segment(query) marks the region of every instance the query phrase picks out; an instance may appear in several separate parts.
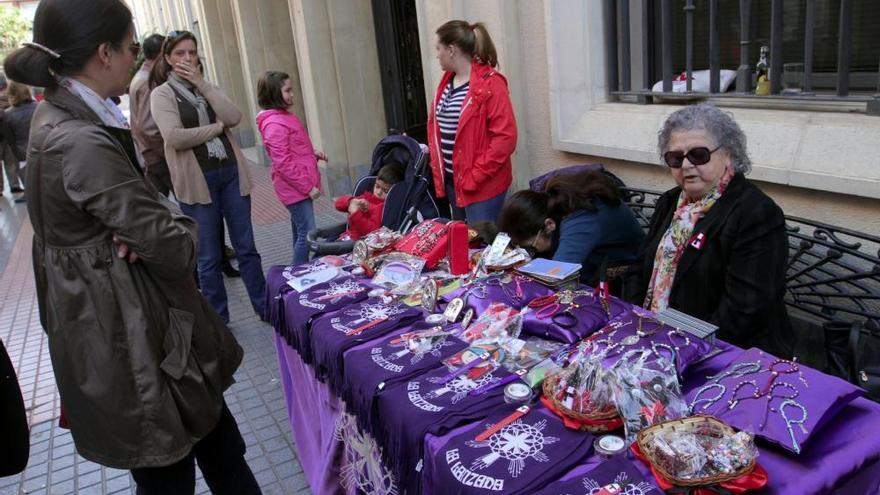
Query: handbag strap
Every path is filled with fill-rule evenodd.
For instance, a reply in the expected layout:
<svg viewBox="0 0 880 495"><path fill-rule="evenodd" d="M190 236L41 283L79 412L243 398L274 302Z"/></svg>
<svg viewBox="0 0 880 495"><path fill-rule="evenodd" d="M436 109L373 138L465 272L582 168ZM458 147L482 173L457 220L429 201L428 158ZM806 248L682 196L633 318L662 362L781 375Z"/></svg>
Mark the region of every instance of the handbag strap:
<svg viewBox="0 0 880 495"><path fill-rule="evenodd" d="M863 324L861 320L857 320L851 324L849 335L849 352L847 353L848 367L850 371L850 381L857 384L860 383L858 377L859 361L858 357L859 353L859 343Z"/></svg>

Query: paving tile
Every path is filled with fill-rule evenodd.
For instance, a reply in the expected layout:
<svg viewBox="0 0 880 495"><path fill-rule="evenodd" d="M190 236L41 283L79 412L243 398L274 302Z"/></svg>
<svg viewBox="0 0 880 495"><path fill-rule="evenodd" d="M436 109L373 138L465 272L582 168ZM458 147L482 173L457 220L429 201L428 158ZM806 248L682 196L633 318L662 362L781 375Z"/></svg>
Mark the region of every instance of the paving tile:
<svg viewBox="0 0 880 495"><path fill-rule="evenodd" d="M80 474L77 478L77 484L81 487L87 487L96 483L100 483L102 479L102 474L100 470L96 470L85 474Z"/></svg>
<svg viewBox="0 0 880 495"><path fill-rule="evenodd" d="M107 480L106 485L106 493L112 493L126 489L130 490L132 483L131 479L127 474L124 476L119 476L112 479Z"/></svg>
<svg viewBox="0 0 880 495"><path fill-rule="evenodd" d="M68 495L74 493L75 487L75 483L73 479L59 483L54 483L49 490L49 493L53 495Z"/></svg>

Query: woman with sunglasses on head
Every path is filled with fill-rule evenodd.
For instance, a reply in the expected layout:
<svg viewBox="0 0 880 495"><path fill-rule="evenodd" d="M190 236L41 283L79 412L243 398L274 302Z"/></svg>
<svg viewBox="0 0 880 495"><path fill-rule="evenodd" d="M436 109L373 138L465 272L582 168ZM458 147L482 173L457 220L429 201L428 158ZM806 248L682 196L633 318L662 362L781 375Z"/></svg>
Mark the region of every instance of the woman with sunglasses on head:
<svg viewBox="0 0 880 495"><path fill-rule="evenodd" d="M639 248L644 238L644 233L631 210L622 202L619 189L611 179L598 171L586 171L568 175L557 175L549 180L542 191L522 190L515 193L506 201L501 212L498 226L500 231L508 234L513 242L529 251L534 255L565 262L582 264L581 278L588 283L594 284L597 280L598 269L606 259L611 263L631 262L637 259Z"/></svg>
<svg viewBox="0 0 880 495"><path fill-rule="evenodd" d="M744 177L752 169L746 146L746 136L730 115L707 102L680 109L669 116L659 133L658 148L664 164L668 167L677 186L663 194L657 201L643 253L643 265L637 291L631 300L655 312L672 308L719 326L718 337L741 347L759 347L782 358L791 358L793 337L784 302L788 247L783 212L769 197Z"/></svg>
<svg viewBox="0 0 880 495"><path fill-rule="evenodd" d="M251 182L247 162L230 130L240 122L242 114L232 101L216 86L202 78L195 35L187 31L174 31L168 34L150 75L151 95L151 113L164 141L164 148L175 193L183 212L197 220L199 227L198 273L202 293L224 320L229 321L228 304L222 269L223 258L222 225L225 220L244 284L255 312L264 319L265 280L260 257L255 244L251 219Z"/></svg>
<svg viewBox="0 0 880 495"><path fill-rule="evenodd" d="M125 93L138 50L131 13L121 0L42 0L35 13L32 41L9 55L3 64L7 75L20 82L46 88L46 98L34 112L28 154L28 213L34 228L33 264L41 322L45 331L60 399L78 454L92 461L115 468L130 469L141 494L194 493L196 460L214 493L260 493L244 457L244 441L222 395L231 384L244 353L224 324L199 294L191 275L195 262L196 224L147 183L140 169L127 121L109 98Z"/></svg>

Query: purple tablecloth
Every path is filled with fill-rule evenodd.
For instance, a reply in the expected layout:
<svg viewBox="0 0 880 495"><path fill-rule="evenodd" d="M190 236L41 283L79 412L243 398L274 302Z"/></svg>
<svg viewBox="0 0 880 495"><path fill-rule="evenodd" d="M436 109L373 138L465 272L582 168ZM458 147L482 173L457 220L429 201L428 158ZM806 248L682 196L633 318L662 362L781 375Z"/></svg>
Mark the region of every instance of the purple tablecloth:
<svg viewBox="0 0 880 495"><path fill-rule="evenodd" d="M880 405L865 399L857 399L842 409L834 419L816 433L822 437L810 443L801 456L795 457L780 449L761 444L759 462L769 473L769 485L759 493L774 494L817 494L822 493L869 494L880 493L880 444L875 431L880 422ZM281 377L287 404L292 433L303 469L314 493L319 494L347 493L340 482L348 466L342 443L335 434L344 406L338 397L332 394L326 385L317 381L312 370L278 334L275 339ZM722 369L736 356L737 349L722 343L723 352L689 369L685 376L685 391ZM438 454L451 438L470 427L464 426L439 437L427 435L424 454L426 459ZM561 478L570 479L584 474L600 462L594 455ZM423 473L424 493L443 493L429 469ZM636 461L638 468L648 475L648 470Z"/></svg>

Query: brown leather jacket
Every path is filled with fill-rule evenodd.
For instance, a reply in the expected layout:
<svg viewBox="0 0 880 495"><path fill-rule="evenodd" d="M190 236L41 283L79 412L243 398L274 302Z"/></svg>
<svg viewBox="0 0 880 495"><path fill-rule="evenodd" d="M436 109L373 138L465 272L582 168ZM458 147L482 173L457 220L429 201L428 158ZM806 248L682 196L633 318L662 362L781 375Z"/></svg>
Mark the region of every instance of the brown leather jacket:
<svg viewBox="0 0 880 495"><path fill-rule="evenodd" d="M107 128L84 102L62 87L47 92L47 98L34 113L28 163L28 211L34 226L33 259L41 321L46 332L58 389L78 452L88 459L109 466L126 469L169 465L187 455L195 443L213 429L220 415L224 390L230 386L243 353L228 329L199 294L192 275L196 257L196 224L147 184L134 160L133 142L127 130ZM138 254L139 260L131 264L115 255L114 234Z"/></svg>

